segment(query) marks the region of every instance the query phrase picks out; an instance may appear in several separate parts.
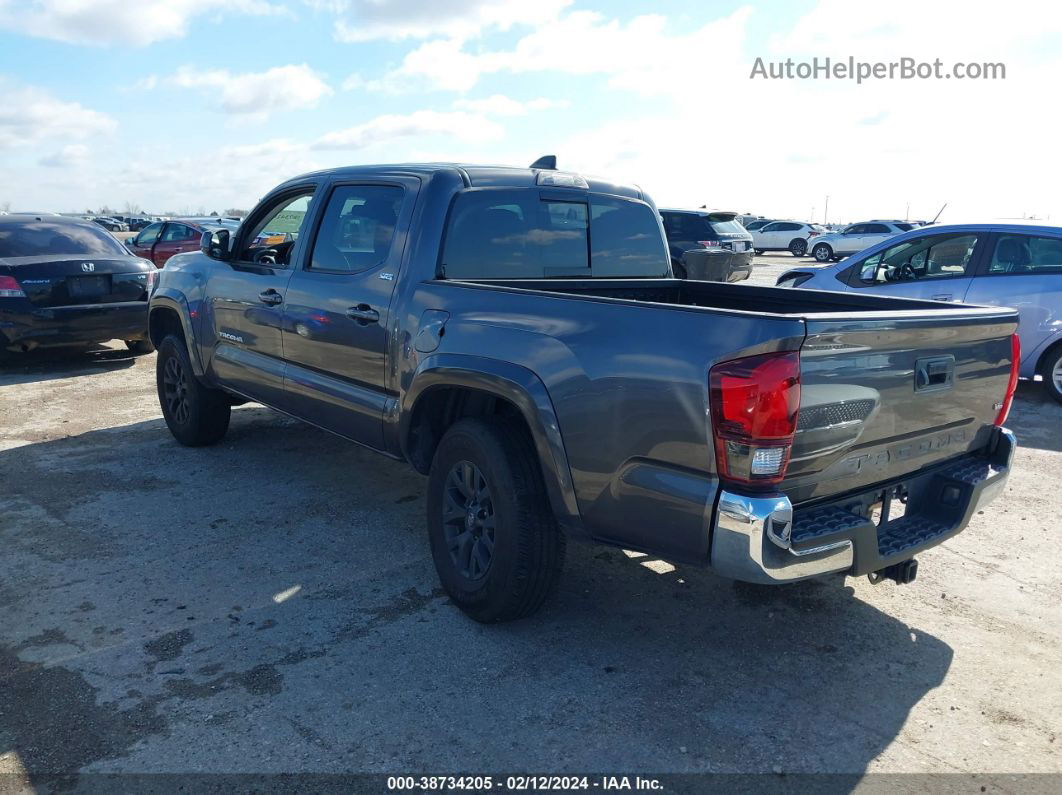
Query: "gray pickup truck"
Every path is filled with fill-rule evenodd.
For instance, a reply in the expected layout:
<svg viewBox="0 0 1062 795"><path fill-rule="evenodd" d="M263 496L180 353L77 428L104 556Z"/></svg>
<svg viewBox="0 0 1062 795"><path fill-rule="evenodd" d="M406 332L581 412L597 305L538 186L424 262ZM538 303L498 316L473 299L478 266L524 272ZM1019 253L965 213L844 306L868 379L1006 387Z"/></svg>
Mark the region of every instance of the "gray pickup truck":
<svg viewBox="0 0 1062 795"><path fill-rule="evenodd" d="M729 578L768 585L835 573L910 581L916 554L961 531L978 508L1003 490L1016 442L1003 425L1014 392L1016 312L1007 309L674 279L660 217L642 190L549 169L425 164L342 168L293 178L266 196L237 232L205 233L201 250L171 258L150 301L150 337L158 349L157 388L166 423L179 442L191 446L217 443L227 431L231 405L254 400L410 464L427 477L427 530L441 583L457 605L480 622L514 619L535 612L558 581L568 538L591 540L710 568Z"/></svg>

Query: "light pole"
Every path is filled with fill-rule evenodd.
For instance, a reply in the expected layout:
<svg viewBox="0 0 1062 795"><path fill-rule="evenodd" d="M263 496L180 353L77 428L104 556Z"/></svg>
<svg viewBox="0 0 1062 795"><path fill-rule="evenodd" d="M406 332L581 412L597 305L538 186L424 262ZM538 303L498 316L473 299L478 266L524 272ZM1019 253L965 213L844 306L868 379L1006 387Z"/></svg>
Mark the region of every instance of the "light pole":
<svg viewBox="0 0 1062 795"><path fill-rule="evenodd" d="M828 212L829 194L825 198L824 220L822 224L826 225L828 220Z"/></svg>

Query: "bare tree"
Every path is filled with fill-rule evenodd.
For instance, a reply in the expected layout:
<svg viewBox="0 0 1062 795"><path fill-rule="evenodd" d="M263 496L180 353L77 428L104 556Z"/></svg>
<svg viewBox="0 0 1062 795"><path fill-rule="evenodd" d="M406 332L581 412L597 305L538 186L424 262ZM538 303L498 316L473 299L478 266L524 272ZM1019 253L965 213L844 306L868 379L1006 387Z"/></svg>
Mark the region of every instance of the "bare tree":
<svg viewBox="0 0 1062 795"><path fill-rule="evenodd" d="M140 205L134 202L126 201L124 205L124 214L128 216L138 215L142 213L142 209Z"/></svg>
<svg viewBox="0 0 1062 795"><path fill-rule="evenodd" d="M10 211L11 204L9 201L5 201L0 204L0 211L6 212Z"/></svg>

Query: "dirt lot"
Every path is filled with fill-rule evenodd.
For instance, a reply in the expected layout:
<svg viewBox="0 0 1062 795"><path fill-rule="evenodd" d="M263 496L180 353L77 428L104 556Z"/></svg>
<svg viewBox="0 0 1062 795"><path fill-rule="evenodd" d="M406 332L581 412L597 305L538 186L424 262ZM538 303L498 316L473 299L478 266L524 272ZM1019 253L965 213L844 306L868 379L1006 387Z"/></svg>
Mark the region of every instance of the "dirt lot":
<svg viewBox="0 0 1062 795"><path fill-rule="evenodd" d="M1062 586L1058 519L1062 512L1062 410L1035 384L1021 385L1010 423L1022 444L1006 495L982 513L964 534L920 557L919 581L906 587L855 580L803 584L763 593L693 570L605 548L572 547L560 594L537 618L501 627L481 627L463 617L438 588L422 526L422 479L407 468L256 406L238 408L224 444L200 451L180 448L164 428L154 394L154 355L133 359L115 343L87 354L35 356L0 376L0 770L33 780L50 772L128 771L643 772L1062 772ZM756 274L767 282L794 258L782 257Z"/></svg>

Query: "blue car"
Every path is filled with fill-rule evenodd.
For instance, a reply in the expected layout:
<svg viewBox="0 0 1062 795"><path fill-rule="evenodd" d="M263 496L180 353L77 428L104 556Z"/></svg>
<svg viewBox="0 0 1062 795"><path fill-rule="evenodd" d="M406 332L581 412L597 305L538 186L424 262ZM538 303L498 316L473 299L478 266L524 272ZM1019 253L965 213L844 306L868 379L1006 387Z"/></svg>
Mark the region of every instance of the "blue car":
<svg viewBox="0 0 1062 795"><path fill-rule="evenodd" d="M926 226L889 238L831 265L795 267L780 275L776 286L835 291L863 291L900 297L1014 307L1020 312L1021 378L1042 377L1049 394L1062 403L1062 227L1022 222Z"/></svg>

